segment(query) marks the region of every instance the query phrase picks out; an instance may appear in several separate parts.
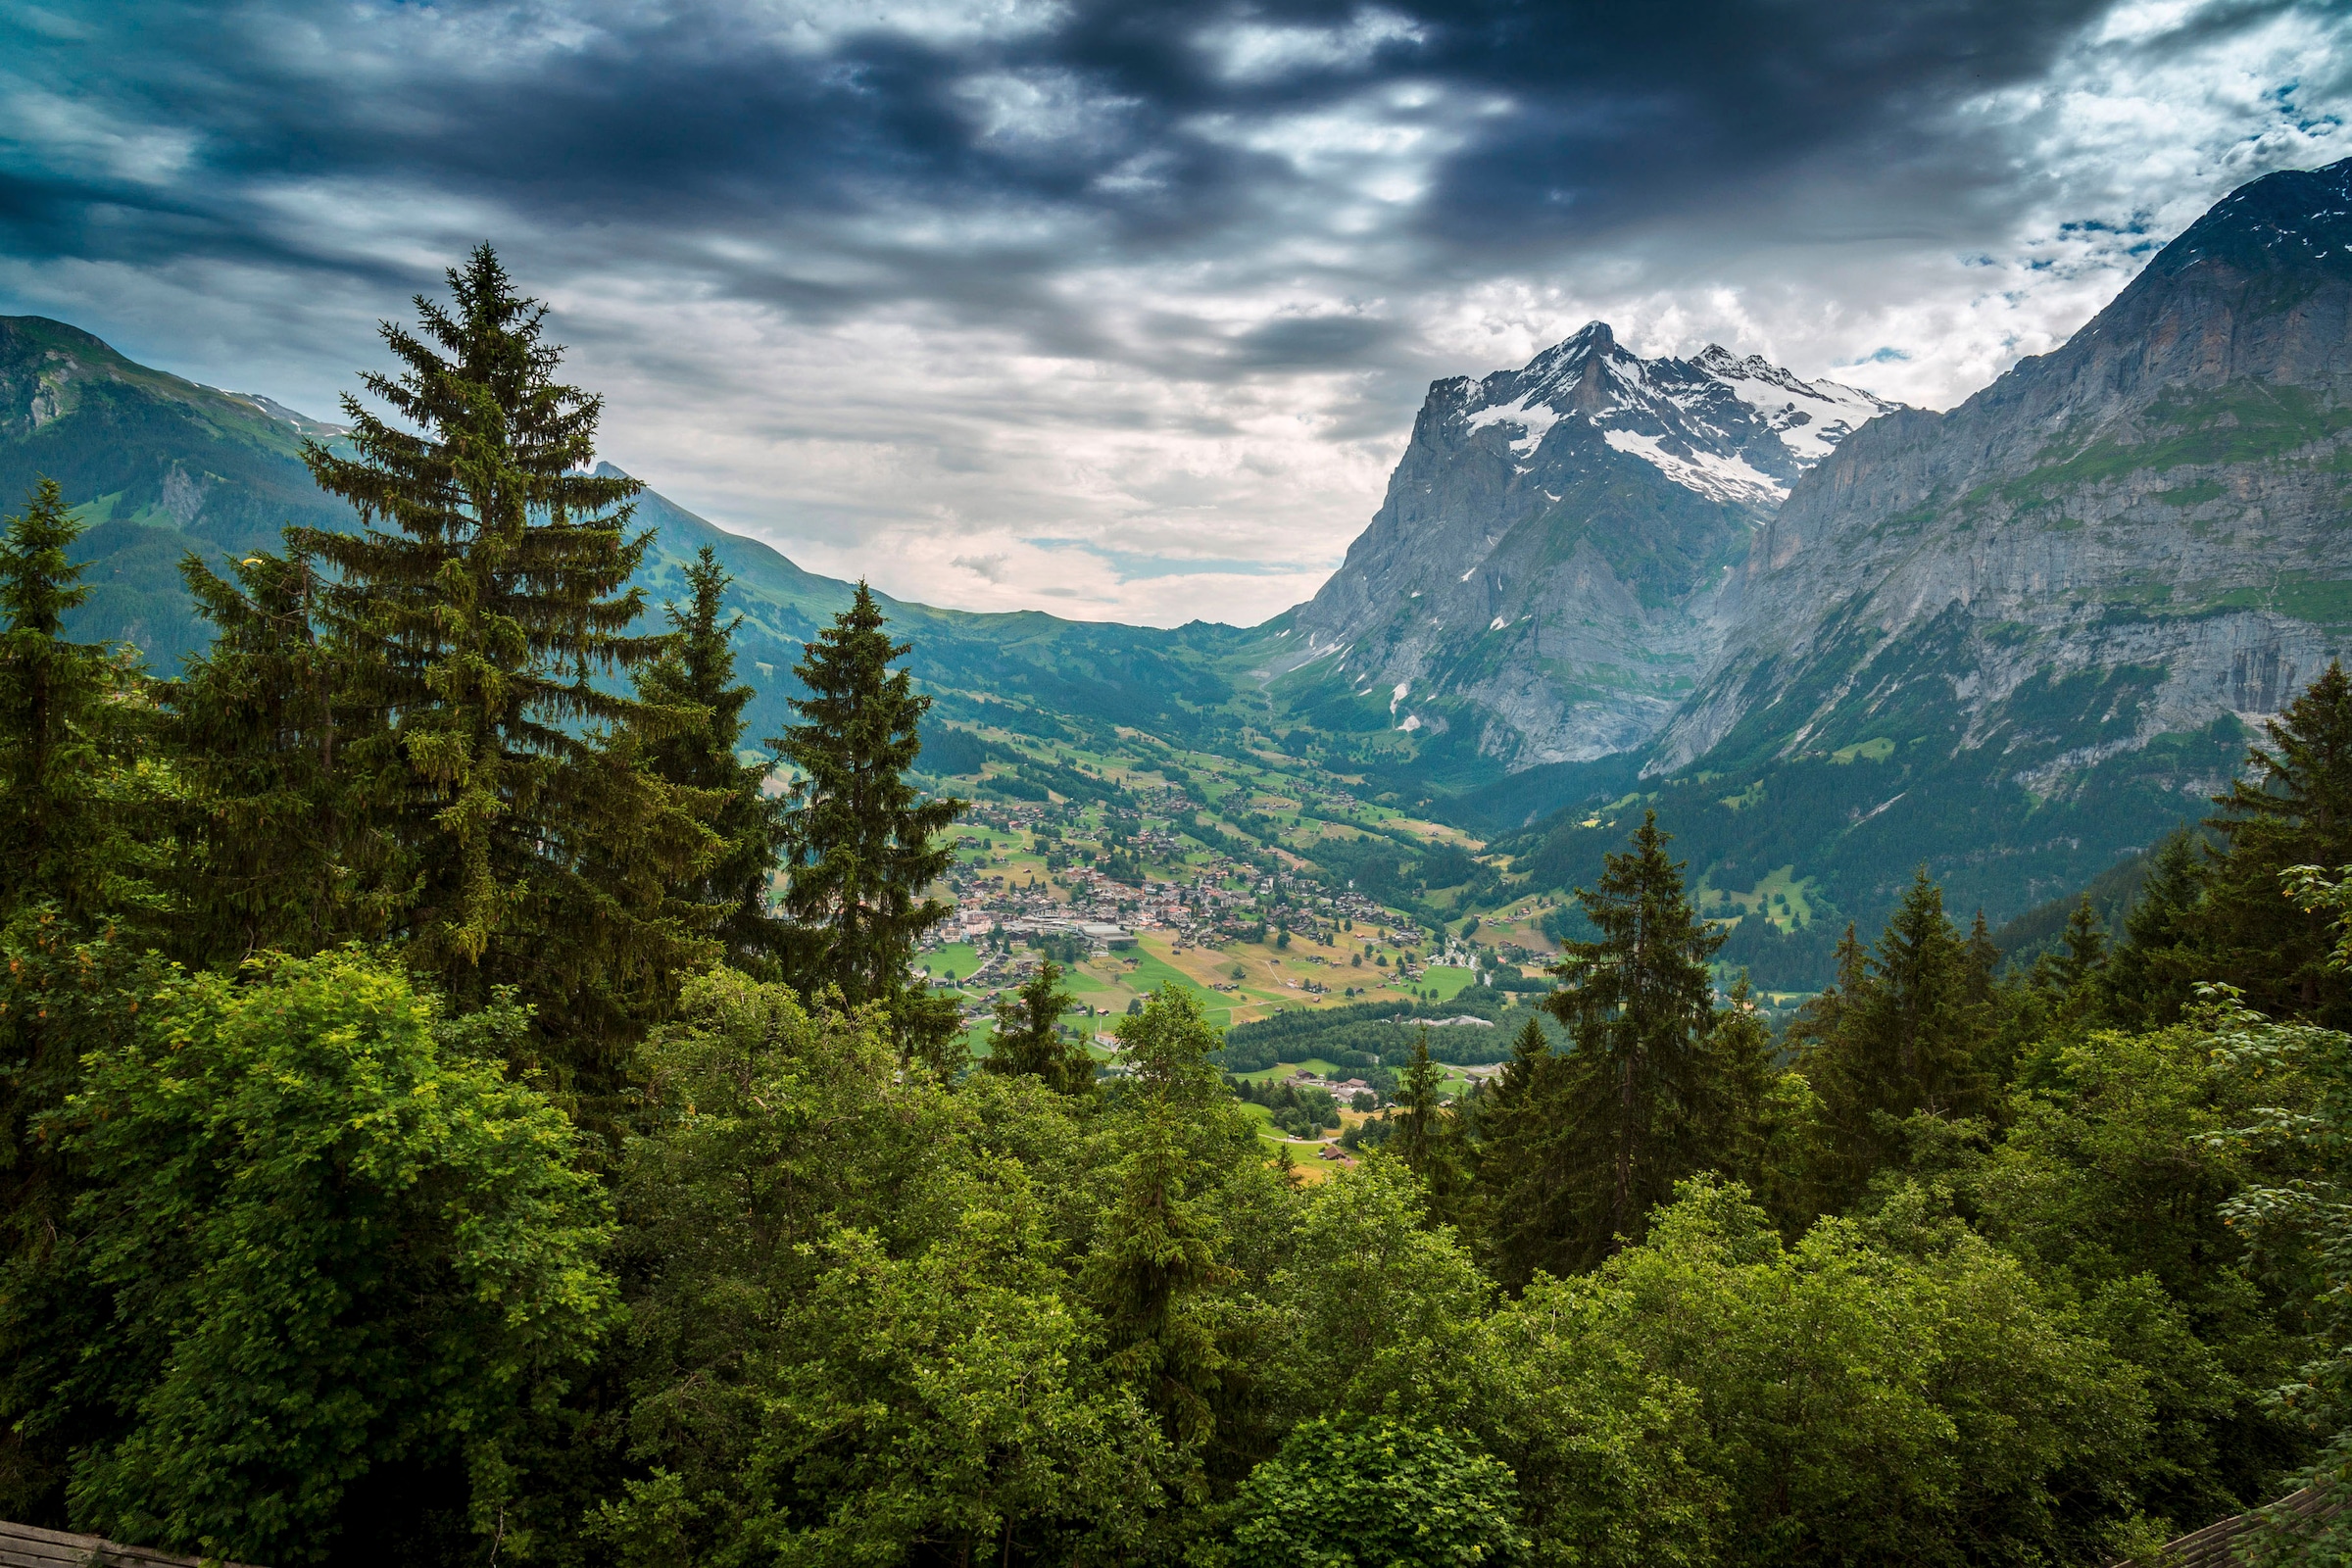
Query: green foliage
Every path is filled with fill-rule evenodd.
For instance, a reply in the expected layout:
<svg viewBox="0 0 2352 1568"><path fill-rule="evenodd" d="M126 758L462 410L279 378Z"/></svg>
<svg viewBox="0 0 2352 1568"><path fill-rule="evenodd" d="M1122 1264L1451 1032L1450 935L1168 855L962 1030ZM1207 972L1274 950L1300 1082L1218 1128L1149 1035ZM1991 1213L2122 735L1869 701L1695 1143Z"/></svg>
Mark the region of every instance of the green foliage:
<svg viewBox="0 0 2352 1568"><path fill-rule="evenodd" d="M1218 1405L1229 1396L1228 1379L1240 1371L1221 1333L1216 1299L1235 1275L1216 1248L1218 1219L1202 1200L1219 1144L1255 1136L1226 1104L1221 1080L1205 1058L1215 1041L1191 991L1168 985L1151 996L1143 1012L1122 1020L1117 1031L1132 1077L1115 1102L1125 1153L1111 1172L1117 1196L1106 1212L1083 1280L1084 1295L1103 1324L1112 1369L1138 1392L1177 1447L1199 1451L1216 1436Z"/></svg>
<svg viewBox="0 0 2352 1568"><path fill-rule="evenodd" d="M2228 977L2254 1009L2277 1017L2301 1016L2336 1029L2352 1028L2352 976L2329 966L2333 943L2328 914L2304 908L2281 895L2284 876L2295 866L2352 863L2352 676L2335 662L2265 728L2271 744L2248 751L2246 776L2233 781L2219 815L2208 823L2223 839L2227 851L2212 858L2194 942L2209 978Z"/></svg>
<svg viewBox="0 0 2352 1568"><path fill-rule="evenodd" d="M1356 1170L1308 1190L1281 1266L1267 1286L1267 1297L1284 1315L1294 1354L1279 1358L1271 1396L1292 1415L1348 1412L1359 1417L1395 1410L1459 1409L1466 1395L1462 1372L1494 1291L1449 1227L1432 1224L1425 1191L1399 1159L1375 1152Z"/></svg>
<svg viewBox="0 0 2352 1568"><path fill-rule="evenodd" d="M1524 1550L1510 1471L1462 1435L1418 1429L1386 1419L1341 1425L1318 1419L1301 1424L1285 1439L1280 1454L1254 1469L1239 1495L1233 1558L1238 1568L1468 1568L1516 1563Z"/></svg>
<svg viewBox="0 0 2352 1568"><path fill-rule="evenodd" d="M2195 943L2199 924L2197 906L2204 887L2204 859L2190 834L2185 829L2169 835L2155 852L2147 879L2125 917L2123 937L2112 952L2100 980L2107 1014L2123 1026L2145 1028L2178 1021L2206 968Z"/></svg>
<svg viewBox="0 0 2352 1568"><path fill-rule="evenodd" d="M193 962L232 962L265 950L315 953L349 931L380 936L386 919L378 836L371 832L358 777L338 762L338 669L333 650L318 643L313 622L321 582L308 558L297 545L281 557L258 550L230 566L232 580L221 578L191 554L180 568L197 612L216 631L209 650L188 660L182 679L159 689L167 715L166 736L180 769L184 849L173 869L179 948Z"/></svg>
<svg viewBox="0 0 2352 1568"><path fill-rule="evenodd" d="M1626 1350L1642 1371L1690 1391L1700 1432L1690 1456L1721 1502L1710 1523L1716 1559L1742 1564L2083 1560L2122 1541L2147 1419L2137 1381L2011 1260L1961 1229L1909 1255L1844 1221L1823 1221L1789 1250L1742 1190L1691 1182L1653 1222L1644 1245L1617 1253L1595 1275L1538 1283L1512 1312L1563 1320L1559 1330Z"/></svg>
<svg viewBox="0 0 2352 1568"><path fill-rule="evenodd" d="M1060 968L1049 959L1011 998L1000 999L995 1010L997 1026L990 1038L991 1054L982 1063L987 1070L1002 1074L1034 1076L1061 1094L1090 1096L1096 1089L1096 1064L1081 1043L1061 1038L1059 1020L1071 1006L1073 998L1059 989Z"/></svg>
<svg viewBox="0 0 2352 1568"><path fill-rule="evenodd" d="M1564 1056L1525 1048L1514 1059L1494 1159L1496 1246L1506 1279L1523 1281L1537 1269L1587 1268L1629 1240L1638 1240L1650 1210L1681 1179L1703 1167L1733 1129L1722 1118L1747 1089L1731 1089L1714 1052L1716 1025L1710 965L1723 934L1697 918L1684 891L1680 863L1667 859L1654 813L1647 813L1625 853L1608 856L1597 887L1576 895L1598 938L1563 944L1563 986L1543 1004L1572 1032L1575 1050Z"/></svg>
<svg viewBox="0 0 2352 1568"><path fill-rule="evenodd" d="M922 1071L901 1074L896 1047L873 1013L808 1015L788 990L720 971L688 985L680 1017L646 1046L648 1131L630 1145L621 1190L632 1310L629 1450L644 1472L601 1510L596 1528L621 1563L897 1561L930 1552L1033 1561L1114 1555L1150 1533L1178 1469L1156 1424L1107 1364L1097 1319L1068 1294L1054 1206L1011 1148L1073 1150L1070 1101L1017 1083L984 1097L997 1125Z"/></svg>
<svg viewBox="0 0 2352 1568"><path fill-rule="evenodd" d="M510 1515L527 1478L515 1469L534 1412L563 1394L613 1319L613 1289L599 1260L612 1229L598 1184L576 1167L577 1137L564 1116L474 1049L398 970L341 951L224 974L164 974L105 996L111 1028L85 1060L84 1084L45 1124L87 1176L65 1236L40 1265L96 1307L72 1324L6 1319L17 1354L49 1367L57 1381L15 1418L38 1427L100 1411L104 1435L75 1454L71 1492L75 1521L115 1538L272 1562L330 1560L373 1483L398 1470L438 1476L473 1530L527 1551L530 1532ZM510 1006L489 1021L491 1036L522 1025ZM43 1342L67 1328L79 1331L70 1347Z"/></svg>
<svg viewBox="0 0 2352 1568"><path fill-rule="evenodd" d="M1945 1118L1981 1114L1990 1106L2002 1064L1991 1059L1999 1037L1991 984L1997 955L1982 932L1964 939L1944 913L1941 890L1922 870L1873 951L1865 956L1850 928L1839 953L1839 981L1809 1003L1790 1033L1800 1046L1798 1063L1820 1100L1830 1132L1817 1177L1828 1207L1840 1207L1862 1192L1872 1173L1893 1158L1901 1120L1919 1111Z"/></svg>
<svg viewBox="0 0 2352 1568"><path fill-rule="evenodd" d="M160 793L135 757L146 706L139 676L106 648L65 641L63 619L90 593L68 555L82 527L65 509L58 484L44 478L0 534L0 918L39 902L52 902L69 920L81 921L101 912L129 914L148 905L132 824L140 808Z"/></svg>
<svg viewBox="0 0 2352 1568"><path fill-rule="evenodd" d="M2207 987L2195 1026L2223 1070L2258 1101L2241 1123L2224 1135L2230 1147L2276 1162L2280 1179L2251 1182L2222 1207L2228 1222L2246 1240L2255 1261L2281 1283L2302 1313L2304 1362L2277 1395L2280 1405L2294 1420L2327 1443L2335 1469L2352 1450L2352 1036L2307 1023L2274 1021L2245 1007L2234 987Z"/></svg>
<svg viewBox="0 0 2352 1568"><path fill-rule="evenodd" d="M861 582L855 602L810 643L795 671L810 695L791 704L802 720L769 745L801 773L787 795L784 912L795 928L792 974L808 990L835 989L853 1006L879 1002L888 1009L906 1052L941 1065L955 1033L954 1004L910 984L907 972L917 939L951 912L948 906L924 892L953 862L953 848L937 839L964 808L953 798L922 799L906 776L919 754L918 724L932 700L914 695L907 672L889 668L908 648L891 641L875 599Z"/></svg>
<svg viewBox="0 0 2352 1568"><path fill-rule="evenodd" d="M2276 1304L2242 1261L2243 1247L2224 1213L2247 1183L2278 1171L2225 1136L2250 1116L2265 1086L2216 1063L2212 1037L2203 1028L2178 1027L2139 1036L2102 1030L2058 1046L2008 1098L2000 1141L1950 1175L1984 1237L2023 1261L2039 1280L2077 1291L2120 1356L2145 1368L2155 1423L2150 1447L2168 1473L2151 1475L2145 1494L2150 1510L2187 1526L2267 1500L2265 1489L2299 1453L2293 1430L2263 1410L2261 1395L2287 1370L2286 1341L2276 1326Z"/></svg>

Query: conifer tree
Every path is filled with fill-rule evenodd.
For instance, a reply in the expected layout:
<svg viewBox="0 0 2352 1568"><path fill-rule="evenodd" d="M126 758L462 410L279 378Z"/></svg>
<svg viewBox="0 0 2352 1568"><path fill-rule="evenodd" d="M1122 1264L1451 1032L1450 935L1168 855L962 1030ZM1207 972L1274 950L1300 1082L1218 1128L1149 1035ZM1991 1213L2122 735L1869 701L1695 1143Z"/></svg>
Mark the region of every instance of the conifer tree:
<svg viewBox="0 0 2352 1568"><path fill-rule="evenodd" d="M258 551L230 566L233 580L221 578L191 553L180 567L197 612L217 629L207 653L188 659L182 680L162 687L169 745L183 778L185 844L174 877L181 950L196 963L231 962L269 948L302 955L318 951L345 934L378 935L357 876L367 858L359 842L365 820L339 768L335 671L313 627L319 579L306 555L296 547L282 557Z"/></svg>
<svg viewBox="0 0 2352 1568"><path fill-rule="evenodd" d="M1440 1093L1443 1077L1429 1054L1427 1026L1423 1026L1418 1033L1411 1061L1400 1078L1396 1097L1396 1129L1394 1135L1395 1152L1427 1183L1441 1138L1442 1101Z"/></svg>
<svg viewBox="0 0 2352 1568"><path fill-rule="evenodd" d="M2088 995L2108 957L2107 935L2087 893L2083 893L2071 914L2058 948L2041 954L2034 962L2033 980L2036 987L2061 1000Z"/></svg>
<svg viewBox="0 0 2352 1568"><path fill-rule="evenodd" d="M1717 1012L1707 1045L1709 1063L1695 1106L1694 1146L1703 1167L1761 1194L1770 1186L1765 1144L1769 1101L1775 1077L1770 1030L1752 999L1748 974L1742 969L1733 984L1724 1008Z"/></svg>
<svg viewBox="0 0 2352 1568"><path fill-rule="evenodd" d="M1400 1077L1392 1118L1396 1127L1385 1151L1400 1157L1421 1182L1431 1222L1449 1224L1470 1235L1482 1230L1483 1196L1473 1186L1473 1157L1469 1126L1459 1102L1449 1107L1442 1094L1444 1074L1429 1055L1427 1026L1419 1031L1412 1060Z"/></svg>
<svg viewBox="0 0 2352 1568"><path fill-rule="evenodd" d="M967 804L952 798L923 799L906 776L919 753L918 723L931 702L913 693L908 673L889 667L909 649L892 642L872 594L861 581L852 604L808 645L795 672L809 695L791 701L802 721L768 744L802 774L787 793L784 913L793 926L792 978L806 992L835 987L849 1004L884 1004L905 1052L942 1066L955 1031L955 1004L910 985L908 969L917 940L949 914L949 905L924 894L951 864L953 851L937 839Z"/></svg>
<svg viewBox="0 0 2352 1568"><path fill-rule="evenodd" d="M2206 865L2188 829L2170 834L2159 844L2146 878L2125 917L2123 937L2110 956L2101 978L2104 1009L2119 1026L2138 1032L2177 1023L2198 981L2205 978L2197 953L2197 908L2203 895Z"/></svg>
<svg viewBox="0 0 2352 1568"><path fill-rule="evenodd" d="M1826 1006L1809 1006L1797 1029L1804 1069L1823 1105L1830 1168L1819 1174L1833 1206L1859 1194L1873 1172L1896 1155L1894 1124L1918 1110L1944 1117L1980 1114L1988 1107L1999 1081L1985 1060L1996 1042L1990 944L1963 938L1944 911L1941 890L1922 868L1869 956L1856 964L1860 950L1841 951L1841 986Z"/></svg>
<svg viewBox="0 0 2352 1568"><path fill-rule="evenodd" d="M1498 1279L1514 1290L1525 1287L1537 1269L1558 1258L1565 1243L1557 1228L1564 1214L1552 1120L1564 1059L1554 1053L1541 1023L1531 1016L1514 1040L1512 1057L1483 1096L1476 1154L1477 1185L1485 1197L1483 1250L1490 1267Z"/></svg>
<svg viewBox="0 0 2352 1568"><path fill-rule="evenodd" d="M1715 1092L1709 1043L1715 1020L1710 961L1726 935L1698 918L1686 894L1681 863L1667 859L1654 812L1647 812L1627 853L1607 855L1597 889L1575 891L1599 939L1565 944L1559 971L1567 982L1544 1005L1572 1031L1576 1044L1555 1090L1556 1123L1552 1190L1564 1211L1544 1228L1559 1239L1561 1252L1545 1266L1583 1269L1642 1233L1649 1208L1672 1196L1673 1183L1706 1164L1704 1108Z"/></svg>
<svg viewBox="0 0 2352 1568"><path fill-rule="evenodd" d="M1060 989L1061 968L1048 959L1012 998L1000 999L995 1007L996 1027L990 1041L991 1054L982 1061L985 1069L999 1074L1035 1076L1059 1093L1076 1096L1092 1095L1096 1088L1095 1061L1080 1043L1065 1041L1057 1030L1060 1017L1072 1006L1073 997Z"/></svg>
<svg viewBox="0 0 2352 1568"><path fill-rule="evenodd" d="M1205 1058L1218 1043L1191 995L1170 985L1150 996L1142 1012L1122 1020L1117 1030L1134 1073L1120 1102L1120 1145L1127 1152L1116 1168L1118 1194L1105 1216L1082 1280L1110 1347L1109 1364L1154 1411L1170 1441L1197 1451L1215 1436L1217 1406L1235 1368L1208 1304L1237 1272L1218 1255L1215 1220L1199 1196L1210 1173L1209 1160L1193 1145L1223 1096L1222 1080Z"/></svg>
<svg viewBox="0 0 2352 1568"><path fill-rule="evenodd" d="M319 602L353 721L343 756L374 802L373 814L396 850L400 906L391 925L416 965L467 1006L510 985L537 1009L542 1040L564 1043L550 1065L591 1090L611 1080L620 1054L679 971L709 955L667 896L708 850L660 781L608 751L604 737L645 721L644 706L597 677L629 676L660 651L661 638L632 632L642 595L625 587L648 542L626 532L638 480L588 472L602 399L556 380L563 350L543 339L545 307L519 295L486 244L449 273L451 306L416 297L420 332L384 322L381 331L403 370L362 378L405 427L345 397L355 456L309 444L304 455L318 485L354 505L366 526L358 533L300 530L295 546L332 570Z"/></svg>
<svg viewBox="0 0 2352 1568"><path fill-rule="evenodd" d="M2224 848L2213 859L2195 928L2209 973L2197 977L2237 985L2252 1009L2273 1017L2295 1016L2338 1030L2352 1028L2352 984L2327 962L2333 943L2325 918L2303 907L2283 892L2284 873L2296 865L2337 866L2352 860L2352 679L2333 662L2308 689L2264 728L2271 745L2250 748L2246 770L2217 802L2223 810L2205 824L2220 836Z"/></svg>
<svg viewBox="0 0 2352 1568"><path fill-rule="evenodd" d="M715 859L693 878L681 895L710 911L710 932L723 944L725 962L755 976L772 976L782 960L785 927L768 910L770 883L784 839L783 804L764 793L765 765L739 760L744 708L756 693L736 680L733 634L742 617L723 620L723 594L731 579L707 544L685 573L693 595L688 608L664 607L673 631L669 645L640 675L637 690L645 703L663 711L666 721L654 727L644 747L644 761L658 777L708 800L707 822L721 844Z"/></svg>
<svg viewBox="0 0 2352 1568"><path fill-rule="evenodd" d="M66 641L63 617L89 596L69 552L84 527L64 505L57 481L43 478L28 495L24 510L0 526L0 917L44 901L71 921L140 912L153 904L141 880L131 817L138 794L132 741L144 724L147 706L136 671L109 648Z"/></svg>

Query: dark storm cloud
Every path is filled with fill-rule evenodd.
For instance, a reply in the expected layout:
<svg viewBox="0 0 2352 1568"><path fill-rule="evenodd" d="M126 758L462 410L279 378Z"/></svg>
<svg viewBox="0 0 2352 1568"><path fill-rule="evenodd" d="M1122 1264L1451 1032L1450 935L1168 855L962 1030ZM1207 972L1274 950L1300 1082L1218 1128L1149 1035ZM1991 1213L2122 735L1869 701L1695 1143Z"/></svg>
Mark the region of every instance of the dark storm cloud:
<svg viewBox="0 0 2352 1568"><path fill-rule="evenodd" d="M1031 323L1065 349L1101 349L1084 322L1058 318L1036 285L1069 265L1253 244L1314 191L1276 148L1236 146L1213 128L1345 107L1385 82L1428 91L1426 117L1457 122L1462 140L1398 224L1428 270L1455 269L1774 188L1826 150L1864 166L1917 158L1938 113L1960 98L2035 75L2096 6L2088 0L1907 5L1756 3L1199 6L1086 0L1034 28L926 37L920 27L780 27L757 8L436 8L434 28L404 8L90 6L45 27L18 22L13 42L63 91L108 121L190 132L188 162L162 180L93 161L63 171L21 142L0 184L0 222L15 253L127 260L209 254L301 269L402 270L316 236L256 196L291 180L397 181L483 202L581 243L667 263L812 319L909 298ZM1358 359L1373 328L1329 322L1272 324L1233 345L1232 369ZM1029 235L976 236L947 250L922 238L920 219L994 210L1037 215ZM785 247L772 255L707 253L713 232ZM1027 97L991 123L990 91ZM436 31L435 47L403 57L403 43Z"/></svg>
<svg viewBox="0 0 2352 1568"><path fill-rule="evenodd" d="M681 501L827 568L947 603L1159 618L1264 615L1312 591L1372 510L1430 380L1514 366L1597 316L1642 353L1688 352L1711 340L1938 406L2064 338L2205 203L2243 178L2338 157L2352 97L2352 21L2335 0L1608 0L1604 3L1404 0L527 0L504 5L282 0L16 3L0 9L0 309L66 317L150 363L323 412L381 352L371 328L484 237L555 311L580 378L607 392L612 455Z"/></svg>

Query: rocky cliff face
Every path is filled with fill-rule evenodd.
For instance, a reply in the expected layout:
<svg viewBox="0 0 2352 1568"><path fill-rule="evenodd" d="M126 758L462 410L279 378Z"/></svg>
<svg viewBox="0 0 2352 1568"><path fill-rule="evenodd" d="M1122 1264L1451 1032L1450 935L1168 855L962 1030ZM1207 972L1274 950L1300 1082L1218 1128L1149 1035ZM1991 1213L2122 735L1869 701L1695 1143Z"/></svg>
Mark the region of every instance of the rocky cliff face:
<svg viewBox="0 0 2352 1568"><path fill-rule="evenodd" d="M1477 754L1509 768L1593 758L1641 747L1670 718L1719 653L1718 604L1755 534L1802 474L1887 404L1848 387L1805 381L1757 358L1740 360L1717 346L1690 360L1641 360L1596 321L1517 370L1434 384L1381 511L1317 598L1278 623L1267 670L1301 718L1334 731L1377 727L1440 733L1469 725Z"/></svg>
<svg viewBox="0 0 2352 1568"><path fill-rule="evenodd" d="M2026 361L1948 415L1903 411L1870 424L1796 484L1725 593L1722 654L1661 738L1649 772L1835 749L1875 733L2013 759L2003 775L2038 799L2067 796L2103 763L2228 717L2251 720L2275 711L2352 642L2352 160L2322 171L2274 174L2238 190L2164 250L2120 297L2057 352Z"/></svg>

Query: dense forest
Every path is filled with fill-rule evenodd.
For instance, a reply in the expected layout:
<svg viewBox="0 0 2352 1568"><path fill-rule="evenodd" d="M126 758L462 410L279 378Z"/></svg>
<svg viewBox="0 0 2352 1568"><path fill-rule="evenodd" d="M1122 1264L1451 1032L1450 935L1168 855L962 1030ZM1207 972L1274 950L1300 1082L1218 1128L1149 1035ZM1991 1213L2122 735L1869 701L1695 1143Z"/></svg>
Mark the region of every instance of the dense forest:
<svg viewBox="0 0 2352 1568"><path fill-rule="evenodd" d="M630 579L632 481L591 469L599 413L486 248L386 339L400 372L368 377L349 449L311 448L312 471L366 526L286 530L282 550L183 568L214 641L173 679L61 630L81 594L74 519L51 485L28 497L0 541L0 1517L258 1563L1509 1565L2109 1563L2352 1467L2352 685L2332 667L2278 717L2201 834L2165 845L2114 941L2088 907L2031 964L2014 964L1922 874L1881 933L1844 932L1836 980L1781 1031L1712 977L1722 951L1654 814L1605 859L1538 1018L1521 991L1499 1075L1442 1097L1425 1022L1378 1007L1348 1025L1396 1102L1350 1171L1310 1186L1258 1137L1248 1101L1320 1127L1338 1102L1228 1081L1283 1035L1279 1017L1223 1038L1175 985L1119 1022L1116 1075L1064 1037L1054 964L1000 1006L991 1054L968 1060L953 1006L908 977L961 805L912 784L927 705L868 594L808 642L785 733L749 738L715 562L651 632ZM2326 1523L2255 1538L2256 1550L2333 1561Z"/></svg>

